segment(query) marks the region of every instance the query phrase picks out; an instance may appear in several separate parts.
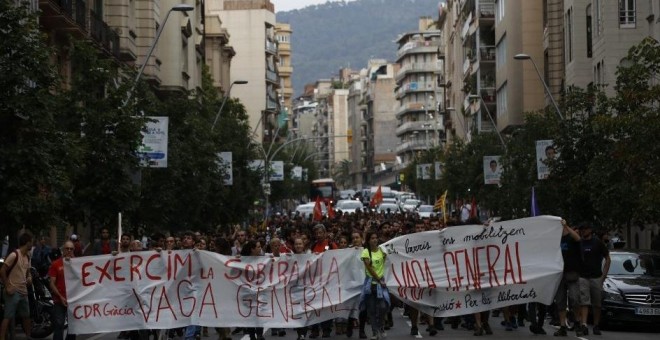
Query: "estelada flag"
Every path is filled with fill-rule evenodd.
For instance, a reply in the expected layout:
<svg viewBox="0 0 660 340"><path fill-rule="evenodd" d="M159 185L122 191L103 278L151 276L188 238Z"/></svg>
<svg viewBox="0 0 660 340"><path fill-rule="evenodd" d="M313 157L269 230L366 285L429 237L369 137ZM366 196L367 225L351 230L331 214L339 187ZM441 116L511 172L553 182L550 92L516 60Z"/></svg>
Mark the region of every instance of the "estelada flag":
<svg viewBox="0 0 660 340"><path fill-rule="evenodd" d="M445 190L445 191L441 196L436 202L434 206L434 210L441 210L443 215L443 219L446 224L446 204L447 190Z"/></svg>
<svg viewBox="0 0 660 340"><path fill-rule="evenodd" d="M335 217L335 212L334 210L331 202L329 202L327 207L328 211L327 213L329 218L334 219Z"/></svg>
<svg viewBox="0 0 660 340"><path fill-rule="evenodd" d="M373 207L378 206L383 201L383 197L381 189L381 186L379 185L377 190L375 194L372 197L370 202L370 206Z"/></svg>
<svg viewBox="0 0 660 340"><path fill-rule="evenodd" d="M320 197L317 196L315 203L315 205L313 211L313 221L318 221L322 220L323 214L321 206Z"/></svg>

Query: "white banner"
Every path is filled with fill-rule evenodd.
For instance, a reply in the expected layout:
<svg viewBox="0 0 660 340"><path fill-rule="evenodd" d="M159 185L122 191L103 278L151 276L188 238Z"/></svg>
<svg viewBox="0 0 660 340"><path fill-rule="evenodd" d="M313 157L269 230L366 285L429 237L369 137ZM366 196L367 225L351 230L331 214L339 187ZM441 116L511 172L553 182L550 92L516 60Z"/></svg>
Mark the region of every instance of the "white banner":
<svg viewBox="0 0 660 340"><path fill-rule="evenodd" d="M168 329L185 326L294 328L355 314L364 278L364 267L359 258L361 249L329 250L321 255L284 255L280 258L260 257L229 257L205 251L141 252L75 258L65 262L65 274L69 309L69 330L72 335L138 329ZM510 305L532 302L551 303L560 280L563 267L560 245L562 228L558 217L541 216L498 223L487 227L476 225L450 227L446 229L402 236L385 243L383 247L388 254L386 265L386 280L390 293L434 316L448 316L463 315Z"/></svg>
<svg viewBox="0 0 660 340"><path fill-rule="evenodd" d="M154 120L154 122L147 122L144 131L142 132L143 138L142 143L137 152L141 160L141 166L157 168L167 168L168 140L168 129L169 117L159 117L149 116L148 120Z"/></svg>
<svg viewBox="0 0 660 340"><path fill-rule="evenodd" d="M224 185L233 185L233 161L232 152L218 152L219 163L224 173L223 181Z"/></svg>
<svg viewBox="0 0 660 340"><path fill-rule="evenodd" d="M484 156L483 159L484 183L487 184L495 184L499 185L500 183L502 172L502 167L500 161L500 156Z"/></svg>
<svg viewBox="0 0 660 340"><path fill-rule="evenodd" d="M69 332L73 334L84 334L139 329L168 329L190 325L214 327L273 327L288 328L305 326L355 313L364 279L364 268L360 259L360 249L330 250L320 255L285 255L281 258L259 257L229 257L205 251L139 252L76 258L65 262L65 276L69 306L68 310Z"/></svg>
<svg viewBox="0 0 660 340"><path fill-rule="evenodd" d="M390 292L407 304L412 304L426 313L443 317L460 315L531 302L540 302L548 305L552 302L563 271L563 261L560 248L562 229L559 217L541 216L497 223L491 226L475 225L450 227L439 231L432 231L401 236L382 245L388 254L386 266L386 279Z"/></svg>

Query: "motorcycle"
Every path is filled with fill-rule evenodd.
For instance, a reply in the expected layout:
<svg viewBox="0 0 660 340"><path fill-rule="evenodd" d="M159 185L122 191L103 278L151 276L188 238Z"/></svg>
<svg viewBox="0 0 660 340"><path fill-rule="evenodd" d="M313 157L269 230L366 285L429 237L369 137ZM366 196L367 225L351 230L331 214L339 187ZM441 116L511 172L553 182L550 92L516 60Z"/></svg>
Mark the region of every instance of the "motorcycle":
<svg viewBox="0 0 660 340"><path fill-rule="evenodd" d="M32 326L31 336L38 339L47 337L53 333L53 326L51 322L51 317L54 306L54 303L49 288L49 280L48 276L40 276L37 270L33 266L30 270L33 278L32 286L28 287L28 296Z"/></svg>

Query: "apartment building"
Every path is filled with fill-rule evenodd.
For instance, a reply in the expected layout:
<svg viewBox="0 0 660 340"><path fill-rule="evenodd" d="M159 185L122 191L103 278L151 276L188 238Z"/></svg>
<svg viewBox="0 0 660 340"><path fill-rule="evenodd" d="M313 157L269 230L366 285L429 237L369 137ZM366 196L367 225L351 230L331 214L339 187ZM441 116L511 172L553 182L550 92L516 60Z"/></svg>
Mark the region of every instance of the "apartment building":
<svg viewBox="0 0 660 340"><path fill-rule="evenodd" d="M616 82L616 67L624 61L629 49L634 45L640 43L646 36L660 39L660 2L656 1L630 0L610 1L600 0L565 0L563 9L564 31L564 60L566 71L566 85L571 86L585 87L591 83L598 85L605 85L606 93L613 94L613 87Z"/></svg>
<svg viewBox="0 0 660 340"><path fill-rule="evenodd" d="M400 142L395 151L404 166L413 161L418 151L427 150L435 145L440 145L444 140L444 125L438 111L439 103L444 101L443 75L445 46L442 31L436 29L433 20L429 17L424 17L419 19L418 30L402 34L396 41L398 45L397 56L398 70L395 77L396 82L395 95L399 105L398 110L394 113L397 120L396 135Z"/></svg>
<svg viewBox="0 0 660 340"><path fill-rule="evenodd" d="M291 55L292 51L291 44L291 36L293 32L289 24L281 23L276 23L275 28L276 40L278 44L278 67L280 83L279 95L283 104L283 110L290 114L292 112L293 96L294 93L292 83L292 78L293 68L291 62Z"/></svg>
<svg viewBox="0 0 660 340"><path fill-rule="evenodd" d="M528 55L537 62L540 73L544 74L544 63L538 64L545 59L543 47L545 0L465 0L463 1L449 1L441 8L438 23L441 30L445 32L446 52L446 122L448 144L457 138L469 141L473 133L489 132L497 130L503 133L509 132L523 123L524 113L544 108L544 88L531 61L515 60L514 55L523 53Z"/></svg>
<svg viewBox="0 0 660 340"><path fill-rule="evenodd" d="M139 67L146 63L142 79L149 81L160 91L178 91L195 90L201 86L201 72L204 61L202 11L202 2L173 0L154 1L138 0L70 0L64 1L44 0L39 2L41 27L48 36L49 42L56 47L56 54L53 59L60 69L66 84L70 78L72 65L68 53L69 39L88 39L95 44L101 53L120 62ZM156 45L148 61L147 56L156 42ZM161 33L158 38L159 29Z"/></svg>
<svg viewBox="0 0 660 340"><path fill-rule="evenodd" d="M348 130L349 158L351 161L349 168L351 179L351 186L354 188L361 188L369 182L367 167L367 127L367 123L365 119L367 107L364 100L365 92L364 90L367 70L365 69L360 72L359 77L351 82L349 86L349 92L347 100L348 110Z"/></svg>
<svg viewBox="0 0 660 340"><path fill-rule="evenodd" d="M270 0L220 0L206 3L209 15L218 15L223 25L231 36L231 44L236 53L236 57L232 59L231 65L230 84L240 80L248 83L234 86L231 91L231 97L239 97L248 112L250 126L254 132L254 139L266 143L271 141L274 133L277 129L277 121L276 117L281 111L281 106L278 96L280 85L277 66L278 60L278 50L275 35L275 19L274 6Z"/></svg>
<svg viewBox="0 0 660 340"><path fill-rule="evenodd" d="M231 85L230 81L231 61L236 54L236 52L229 42L230 35L226 27L222 26L222 21L220 17L217 13L211 14L208 7L205 7L205 14L204 27L206 32L204 42L206 62L211 76L213 80L213 86L221 93L226 94Z"/></svg>

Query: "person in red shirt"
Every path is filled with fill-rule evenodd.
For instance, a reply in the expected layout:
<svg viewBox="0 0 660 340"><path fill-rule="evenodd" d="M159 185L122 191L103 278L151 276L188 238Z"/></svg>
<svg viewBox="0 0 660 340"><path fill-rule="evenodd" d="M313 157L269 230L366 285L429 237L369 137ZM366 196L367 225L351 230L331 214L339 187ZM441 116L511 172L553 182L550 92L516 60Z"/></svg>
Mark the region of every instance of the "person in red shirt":
<svg viewBox="0 0 660 340"><path fill-rule="evenodd" d="M62 248L62 257L59 258L52 262L48 272L50 279L50 288L53 297L54 305L52 316L53 334L53 340L63 340L64 327L67 315L67 310L68 304L67 300L64 273L64 261L67 261L74 256L74 244L70 241L66 241ZM68 333L65 340L75 340L76 336L74 334Z"/></svg>

